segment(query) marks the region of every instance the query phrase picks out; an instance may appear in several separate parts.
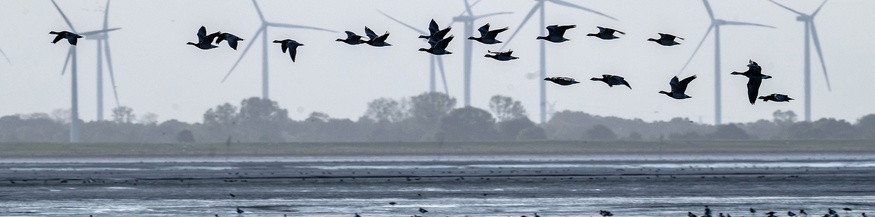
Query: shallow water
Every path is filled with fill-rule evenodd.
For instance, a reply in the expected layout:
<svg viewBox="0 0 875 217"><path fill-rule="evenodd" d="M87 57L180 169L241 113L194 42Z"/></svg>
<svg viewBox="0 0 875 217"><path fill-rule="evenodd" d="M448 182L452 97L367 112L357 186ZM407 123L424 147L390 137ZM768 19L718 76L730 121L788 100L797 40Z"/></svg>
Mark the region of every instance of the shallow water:
<svg viewBox="0 0 875 217"><path fill-rule="evenodd" d="M844 216L860 216L861 212L875 213L875 160L846 159L790 160L698 160L694 159L672 160L585 160L539 159L528 155L527 160L464 160L460 157L445 161L389 161L333 162L329 161L185 162L181 159L170 162L135 163L120 161L84 161L76 163L50 163L31 161L23 163L0 163L0 216L214 216L238 216L235 211L236 206L246 211L242 216L352 216L355 212L364 216L410 216L416 214L419 206L430 211L424 216L531 216L536 212L541 216L598 216L598 210L609 210L616 216L685 216L689 211L701 216L708 204L716 217L718 213L729 213L735 216L753 216L747 211L751 207L761 210L755 216L771 210L785 216L787 211L806 210L810 216L821 216L828 209L854 208L853 212L838 212Z"/></svg>

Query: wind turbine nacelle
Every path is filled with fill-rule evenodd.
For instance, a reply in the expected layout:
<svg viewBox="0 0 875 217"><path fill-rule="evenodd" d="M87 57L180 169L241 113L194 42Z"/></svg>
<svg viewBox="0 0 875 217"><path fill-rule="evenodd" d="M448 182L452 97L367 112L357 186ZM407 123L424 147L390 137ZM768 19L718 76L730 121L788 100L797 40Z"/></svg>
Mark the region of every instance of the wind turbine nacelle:
<svg viewBox="0 0 875 217"><path fill-rule="evenodd" d="M473 19L469 16L456 16L458 17L453 17L453 21L456 22L464 22L472 20Z"/></svg>
<svg viewBox="0 0 875 217"><path fill-rule="evenodd" d="M798 21L804 21L802 22L810 20L810 16L797 16L796 19Z"/></svg>

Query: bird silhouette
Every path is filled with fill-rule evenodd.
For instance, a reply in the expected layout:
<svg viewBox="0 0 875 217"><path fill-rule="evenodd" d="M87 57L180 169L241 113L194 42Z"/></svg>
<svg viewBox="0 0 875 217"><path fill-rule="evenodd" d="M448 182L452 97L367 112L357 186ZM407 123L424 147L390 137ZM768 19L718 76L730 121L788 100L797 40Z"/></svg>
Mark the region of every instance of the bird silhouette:
<svg viewBox="0 0 875 217"><path fill-rule="evenodd" d="M62 31L58 32L54 31L50 31L49 35L50 34L54 34L56 35L52 42L53 44L56 43L62 39L67 39L68 43L72 45L77 45L78 39L78 38L82 38L82 36L68 31Z"/></svg>
<svg viewBox="0 0 875 217"><path fill-rule="evenodd" d="M362 38L363 36L358 35L353 32L349 31L345 31L347 38L343 39L336 39L336 41L342 42L351 45L357 45L365 43L364 39L363 41Z"/></svg>
<svg viewBox="0 0 875 217"><path fill-rule="evenodd" d="M560 43L565 41L569 41L571 39L564 38L564 34L568 29L575 28L575 25L565 25L561 26L557 25L551 25L546 27L548 31L548 35L546 36L539 36L535 39L541 39L549 41L555 43Z"/></svg>
<svg viewBox="0 0 875 217"><path fill-rule="evenodd" d="M191 42L187 42L188 45L192 45L202 50L207 50L215 48L219 47L213 44L213 40L221 34L220 32L216 32L209 35L206 35L206 28L203 26L201 26L196 34L198 38L198 42L197 43Z"/></svg>
<svg viewBox="0 0 875 217"><path fill-rule="evenodd" d="M547 77L549 78L544 78L545 81L550 81L557 84L564 86L566 86L579 83L579 82L572 78L568 77Z"/></svg>
<svg viewBox="0 0 875 217"><path fill-rule="evenodd" d="M472 40L474 40L480 42L484 44L493 44L502 43L502 42L496 39L497 34L505 31L509 29L507 27L499 29L491 30L489 30L490 26L489 22L478 29L480 33L481 37L474 37L472 36L467 39Z"/></svg>
<svg viewBox="0 0 875 217"><path fill-rule="evenodd" d="M614 33L619 33L625 35L625 33L621 31L615 30L615 29L598 26L596 27L600 30L599 31L598 33L591 33L587 34L587 36L591 36L599 38L605 40L611 40L619 38L619 37L614 35Z"/></svg>
<svg viewBox="0 0 875 217"><path fill-rule="evenodd" d="M294 40L290 39L285 39L283 40L274 40L273 43L280 43L283 53L284 53L288 52L293 62L295 62L296 56L297 50L296 52L297 47L305 45Z"/></svg>
<svg viewBox="0 0 875 217"><path fill-rule="evenodd" d="M763 79L768 79L773 77L767 75L761 74L762 68L755 62L749 59L748 70L744 72L732 72L731 75L743 75L749 79L747 84L749 103L754 104L757 98L759 89L761 85Z"/></svg>
<svg viewBox="0 0 875 217"><path fill-rule="evenodd" d="M675 99L684 99L692 97L684 93L685 92L689 83L697 77L694 75L679 81L678 77L674 76L670 82L671 92L662 91L658 92L668 96Z"/></svg>
<svg viewBox="0 0 875 217"><path fill-rule="evenodd" d="M366 36L369 37L369 40L364 42L372 46L377 47L391 46L391 44L385 42L389 35L389 34L390 33L386 32L384 34L379 36L366 26L365 29Z"/></svg>
<svg viewBox="0 0 875 217"><path fill-rule="evenodd" d="M675 39L685 40L684 39L684 38L679 37L669 34L661 33L657 33L661 36L660 37L659 39L649 38L648 41L653 41L661 45L666 46L670 46L679 45L680 43L675 41Z"/></svg>
<svg viewBox="0 0 875 217"><path fill-rule="evenodd" d="M229 46L230 47L235 50L237 50L237 47L238 41L242 41L245 39L240 38L237 36L230 33L220 33L217 38L216 40L216 44L219 44L223 41L227 41Z"/></svg>
<svg viewBox="0 0 875 217"><path fill-rule="evenodd" d="M511 50L510 50L506 52L493 52L488 50L488 54L485 55L485 57L493 58L493 59L501 61L507 61L511 60L518 59L518 57L512 56L513 51Z"/></svg>
<svg viewBox="0 0 875 217"><path fill-rule="evenodd" d="M419 51L423 51L436 55L441 55L452 54L452 52L446 50L446 48L450 42L454 37L455 36L452 36L445 38L435 43L431 44L432 46L429 48L420 48Z"/></svg>
<svg viewBox="0 0 875 217"><path fill-rule="evenodd" d="M595 81L601 81L607 84L611 87L614 85L624 85L631 89L630 85L623 77L614 75L604 74L603 74L601 78L595 77L590 79L590 80Z"/></svg>

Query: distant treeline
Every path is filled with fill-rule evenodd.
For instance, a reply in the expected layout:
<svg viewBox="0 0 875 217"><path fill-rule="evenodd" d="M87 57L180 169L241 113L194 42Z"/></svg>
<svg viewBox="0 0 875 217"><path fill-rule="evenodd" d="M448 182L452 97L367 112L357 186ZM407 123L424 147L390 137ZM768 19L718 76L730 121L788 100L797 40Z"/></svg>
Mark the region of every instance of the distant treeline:
<svg viewBox="0 0 875 217"><path fill-rule="evenodd" d="M791 111L774 111L772 120L761 120L751 123L714 126L696 123L684 118L675 118L669 121L646 122L640 119L596 116L576 111L564 111L553 113L549 122L538 125L528 119L525 109L520 102L505 96L492 96L488 110L472 107L456 108L456 100L444 94L431 92L401 99L380 98L369 102L365 114L357 120L337 119L320 112L311 113L305 120L293 120L288 117L288 111L272 101L254 97L242 100L238 106L227 103L206 110L201 123L189 123L173 120L157 123L157 115L149 113L137 119L132 109L124 106L113 109L112 120L104 121L81 122L81 142L104 143L150 143L311 142L401 142L446 141L581 140L751 140L875 139L875 114L864 116L854 123L828 118L810 122L796 122L797 116ZM0 142L65 142L69 140L69 111L57 110L51 114L41 113L0 117Z"/></svg>

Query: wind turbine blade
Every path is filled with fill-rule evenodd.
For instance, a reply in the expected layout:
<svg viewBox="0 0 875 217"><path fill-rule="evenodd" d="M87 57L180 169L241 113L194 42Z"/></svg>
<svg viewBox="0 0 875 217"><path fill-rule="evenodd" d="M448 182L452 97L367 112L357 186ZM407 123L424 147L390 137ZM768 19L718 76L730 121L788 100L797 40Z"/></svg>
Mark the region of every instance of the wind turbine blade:
<svg viewBox="0 0 875 217"><path fill-rule="evenodd" d="M464 0L465 5L466 7L466 11L468 15L469 16L473 17L474 16L472 11L471 6L468 1L469 0Z"/></svg>
<svg viewBox="0 0 875 217"><path fill-rule="evenodd" d="M61 73L62 77L66 71L68 64L70 61L73 54L73 47L70 47L68 50L68 54L65 61L62 71L62 75Z"/></svg>
<svg viewBox="0 0 875 217"><path fill-rule="evenodd" d="M710 5L707 0L702 0L707 11L710 19L713 20L715 19L712 8L711 9Z"/></svg>
<svg viewBox="0 0 875 217"><path fill-rule="evenodd" d="M813 36L812 37L816 50L818 54L827 85L829 91L831 91L831 87L827 71L820 44L819 39L816 28L813 22L810 22L811 28L811 32L809 33Z"/></svg>
<svg viewBox="0 0 875 217"><path fill-rule="evenodd" d="M390 19L406 27L423 35L426 35L427 33L416 28L401 21L379 10L376 10L380 13Z"/></svg>
<svg viewBox="0 0 875 217"><path fill-rule="evenodd" d="M108 14L109 10L110 0L107 0L107 4L106 4L104 17L103 28L105 31L108 27Z"/></svg>
<svg viewBox="0 0 875 217"><path fill-rule="evenodd" d="M254 35L251 39L249 43L233 66L232 67L227 73L224 77L221 83L224 83L225 81L230 75L237 66L248 51L257 40L254 40L261 34L262 34L266 26L262 26Z"/></svg>
<svg viewBox="0 0 875 217"><path fill-rule="evenodd" d="M775 29L776 27L768 25L753 23L746 22L730 21L725 21L720 25L734 25L751 26L755 26L762 27L771 28Z"/></svg>
<svg viewBox="0 0 875 217"><path fill-rule="evenodd" d="M574 8L586 11L609 18L613 20L619 20L615 18L600 12L587 8L571 3L561 0L547 0L554 3L558 5Z"/></svg>
<svg viewBox="0 0 875 217"><path fill-rule="evenodd" d="M61 9L54 0L52 0L52 4L53 3L55 7L58 11L67 24L71 31L76 32L76 31L72 24L67 17L63 12Z"/></svg>
<svg viewBox="0 0 875 217"><path fill-rule="evenodd" d="M257 3L256 0L252 0L253 3L256 9L260 19L263 21L261 22L265 22L265 19L260 8Z"/></svg>
<svg viewBox="0 0 875 217"><path fill-rule="evenodd" d="M438 65L441 75L441 79L442 79L445 92L445 94L449 95L446 77L445 74L444 65L442 59L442 57L438 56L439 57L434 57L437 59Z"/></svg>
<svg viewBox="0 0 875 217"><path fill-rule="evenodd" d="M266 22L266 25L272 27L289 28L293 28L306 29L323 31L328 32L337 33L336 31L332 30L315 27L309 26L300 25L288 24L270 22Z"/></svg>
<svg viewBox="0 0 875 217"><path fill-rule="evenodd" d="M116 107L120 107L120 104L117 92L117 88L114 77L114 73L111 56L110 50L110 46L108 40L105 39L101 41L103 41L106 55L108 70L109 68L109 73L111 81L113 93L115 98L116 106ZM102 57L97 57L100 58Z"/></svg>
<svg viewBox="0 0 875 217"><path fill-rule="evenodd" d="M712 30L713 30L714 26L713 23L708 29L700 42L688 60L682 68L678 73L678 74L682 73L689 64L705 41Z"/></svg>
<svg viewBox="0 0 875 217"><path fill-rule="evenodd" d="M4 55L3 56L10 65L12 64L9 58L8 57L2 49L0 49L0 54Z"/></svg>
<svg viewBox="0 0 875 217"><path fill-rule="evenodd" d="M495 13L491 13L482 15L474 16L473 19L478 19L487 17L492 16L506 14L513 14L513 12L497 12Z"/></svg>
<svg viewBox="0 0 875 217"><path fill-rule="evenodd" d="M825 4L827 1L828 0L824 0L820 6L811 14L812 17L817 15L822 8Z"/></svg>
<svg viewBox="0 0 875 217"><path fill-rule="evenodd" d="M122 28L113 28L111 29L105 29L92 31L80 33L78 33L79 35L86 36L93 35L101 33L106 33L112 31L118 30Z"/></svg>
<svg viewBox="0 0 875 217"><path fill-rule="evenodd" d="M768 0L771 2L785 9L795 13L802 16L805 16L806 14L800 12L783 5L778 3L773 0Z"/></svg>
<svg viewBox="0 0 875 217"><path fill-rule="evenodd" d="M538 8L543 6L543 4L536 4L527 14L520 24L515 30L514 32L502 46L499 50L504 50L505 48L514 38L526 23L532 16L537 10Z"/></svg>

